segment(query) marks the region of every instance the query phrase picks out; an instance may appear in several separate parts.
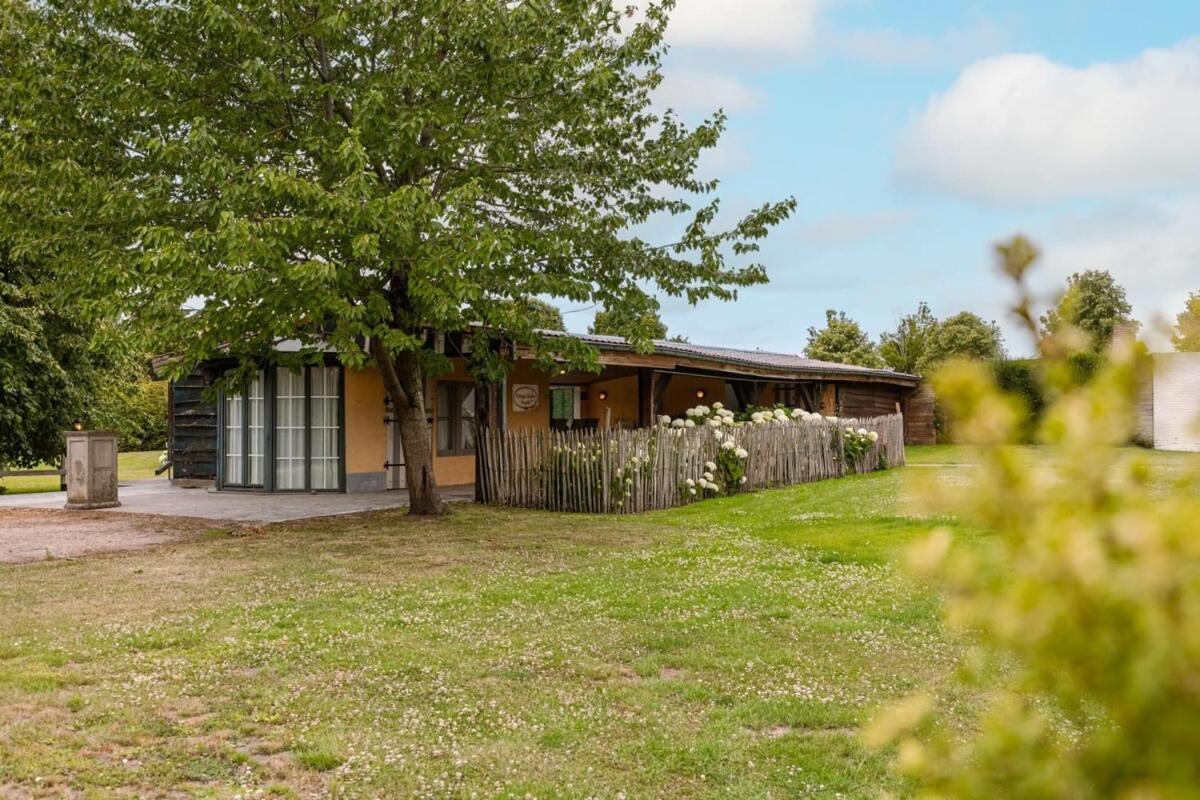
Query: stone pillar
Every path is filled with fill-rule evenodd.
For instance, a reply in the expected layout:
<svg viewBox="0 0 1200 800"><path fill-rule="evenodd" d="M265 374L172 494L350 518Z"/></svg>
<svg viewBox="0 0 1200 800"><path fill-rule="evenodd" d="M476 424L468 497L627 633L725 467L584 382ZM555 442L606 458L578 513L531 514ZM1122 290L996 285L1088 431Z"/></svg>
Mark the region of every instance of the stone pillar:
<svg viewBox="0 0 1200 800"><path fill-rule="evenodd" d="M67 509L93 509L119 506L117 464L117 434L111 432L93 431L69 431L66 436Z"/></svg>

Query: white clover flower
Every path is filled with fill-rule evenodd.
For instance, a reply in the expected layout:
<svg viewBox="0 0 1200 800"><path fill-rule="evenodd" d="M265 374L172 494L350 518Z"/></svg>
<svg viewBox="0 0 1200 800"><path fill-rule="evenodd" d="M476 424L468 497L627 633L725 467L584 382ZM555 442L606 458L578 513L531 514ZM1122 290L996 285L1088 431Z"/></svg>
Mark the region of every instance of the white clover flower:
<svg viewBox="0 0 1200 800"><path fill-rule="evenodd" d="M716 472L717 466L714 462L710 461L706 461L704 465L707 472Z"/></svg>
<svg viewBox="0 0 1200 800"><path fill-rule="evenodd" d="M737 448L735 451L735 455L740 459L744 459L748 457L748 451L742 448Z"/></svg>
<svg viewBox="0 0 1200 800"><path fill-rule="evenodd" d="M692 428L696 427L696 422L692 419L687 419L683 425L687 428Z"/></svg>
<svg viewBox="0 0 1200 800"><path fill-rule="evenodd" d="M871 431L868 435L870 439L873 443L878 441L879 436L877 432Z"/></svg>
<svg viewBox="0 0 1200 800"><path fill-rule="evenodd" d="M677 428L681 428L685 426L685 421L681 418L672 421L671 426Z"/></svg>
<svg viewBox="0 0 1200 800"><path fill-rule="evenodd" d="M733 439L726 439L720 444L721 449L726 450L734 450L737 446Z"/></svg>

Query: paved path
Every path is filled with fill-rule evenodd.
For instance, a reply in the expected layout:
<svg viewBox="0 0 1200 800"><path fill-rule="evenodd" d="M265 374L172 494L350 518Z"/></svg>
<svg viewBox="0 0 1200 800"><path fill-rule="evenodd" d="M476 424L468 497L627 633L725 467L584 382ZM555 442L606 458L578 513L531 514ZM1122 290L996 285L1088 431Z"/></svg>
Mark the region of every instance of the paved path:
<svg viewBox="0 0 1200 800"><path fill-rule="evenodd" d="M225 521L260 523L278 522L404 507L408 504L407 492L401 491L355 494L327 493L292 493L216 492L202 488L187 489L172 485L162 478L123 483L119 490L120 508L96 511L100 513L146 514ZM0 495L0 514L6 508L43 509L62 509L67 495L63 492ZM443 487L443 497L451 503L473 500L473 486Z"/></svg>

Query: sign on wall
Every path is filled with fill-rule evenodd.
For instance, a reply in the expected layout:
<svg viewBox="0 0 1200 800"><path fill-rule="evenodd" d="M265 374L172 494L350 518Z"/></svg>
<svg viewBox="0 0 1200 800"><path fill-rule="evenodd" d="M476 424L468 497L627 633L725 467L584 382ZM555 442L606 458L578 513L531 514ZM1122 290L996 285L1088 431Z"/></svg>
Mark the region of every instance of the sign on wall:
<svg viewBox="0 0 1200 800"><path fill-rule="evenodd" d="M514 409L518 411L528 411L537 409L540 401L539 392L539 386L536 384L514 384L512 392L513 404Z"/></svg>

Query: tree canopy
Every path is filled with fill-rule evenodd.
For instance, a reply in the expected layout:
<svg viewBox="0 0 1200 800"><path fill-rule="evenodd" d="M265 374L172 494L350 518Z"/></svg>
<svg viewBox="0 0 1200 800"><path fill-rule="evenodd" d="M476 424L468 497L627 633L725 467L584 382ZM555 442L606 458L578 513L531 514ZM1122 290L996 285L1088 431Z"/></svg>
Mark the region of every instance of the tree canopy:
<svg viewBox="0 0 1200 800"><path fill-rule="evenodd" d="M819 329L811 326L808 330L808 339L804 354L809 358L873 368L883 368L885 364L865 330L855 321L847 316L844 311L826 310L826 327Z"/></svg>
<svg viewBox="0 0 1200 800"><path fill-rule="evenodd" d="M938 327L938 321L927 303L922 300L914 313L903 316L894 331L882 333L880 337L879 353L887 365L899 372L911 374L920 374L929 340Z"/></svg>
<svg viewBox="0 0 1200 800"><path fill-rule="evenodd" d="M511 301L517 311L528 316L533 327L541 330L562 331L566 330L565 324L561 310L552 303L536 298L523 299Z"/></svg>
<svg viewBox="0 0 1200 800"><path fill-rule="evenodd" d="M1200 352L1200 292L1191 292L1184 309L1177 315L1175 328L1172 334L1172 343L1177 351L1186 352Z"/></svg>
<svg viewBox="0 0 1200 800"><path fill-rule="evenodd" d="M927 374L937 365L953 357L994 363L1004 357L1003 337L997 324L993 321L986 321L973 312L963 311L939 322L930 336L919 367L921 374Z"/></svg>
<svg viewBox="0 0 1200 800"><path fill-rule="evenodd" d="M5 5L0 33L6 56L0 77L0 219L18 253L50 255L73 292L113 306L157 335L166 319L179 372L222 349L242 365L226 381L244 378L264 356L295 365L331 346L349 366L375 362L397 412L414 514L439 510L423 396L424 380L448 365L426 345L429 331L456 331L480 322L470 365L477 375L497 379L505 368L503 341L519 340L548 367L556 357L581 368L596 365L595 351L570 337L543 337L516 299L545 296L614 308L644 304L652 291L697 300L734 298L738 287L766 281L765 269L753 259L761 239L793 210L794 201L766 202L732 223L718 223L717 183L696 176L697 161L726 127L720 112L692 127L651 107L651 92L660 84L664 33L673 1L649 5L640 21L624 20L609 0L421 0L400 4L388 0L279 2L131 3L106 0L27 0ZM645 223L673 218L682 232L674 241L650 242L630 232ZM199 296L204 305L183 321L176 318L180 305ZM296 354L271 353L283 338L302 342Z"/></svg>
<svg viewBox="0 0 1200 800"><path fill-rule="evenodd" d="M1056 306L1041 317L1043 335L1049 335L1059 332L1066 323L1079 329L1089 337L1092 351L1098 352L1104 349L1111 340L1115 329L1119 326L1132 326L1135 330L1139 325L1131 316L1132 308L1127 299L1125 289L1117 283L1109 272L1100 270L1090 270L1080 273L1075 273L1068 278L1066 290Z"/></svg>
<svg viewBox="0 0 1200 800"><path fill-rule="evenodd" d="M615 335L635 340L663 340L667 338L668 330L659 313L657 301L635 309L628 306L602 309L596 313L593 322L589 327L589 332L593 334Z"/></svg>

